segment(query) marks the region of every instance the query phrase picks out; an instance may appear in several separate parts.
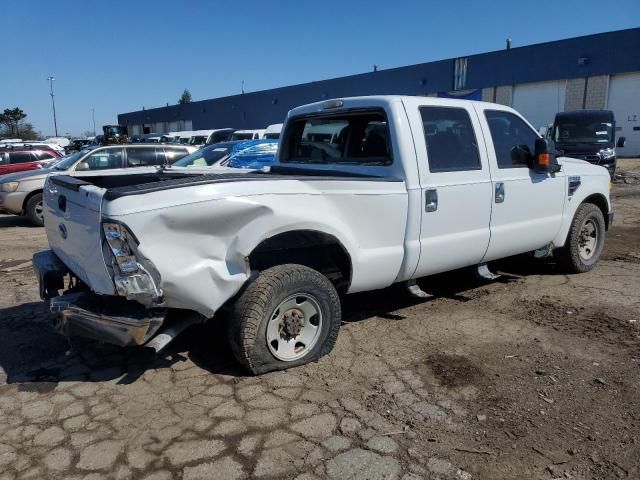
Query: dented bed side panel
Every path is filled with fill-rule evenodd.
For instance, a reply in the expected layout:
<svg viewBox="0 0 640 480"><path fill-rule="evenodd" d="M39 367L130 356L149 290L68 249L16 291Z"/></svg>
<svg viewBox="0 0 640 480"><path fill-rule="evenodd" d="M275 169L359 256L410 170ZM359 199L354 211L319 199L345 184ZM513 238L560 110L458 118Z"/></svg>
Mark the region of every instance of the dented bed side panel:
<svg viewBox="0 0 640 480"><path fill-rule="evenodd" d="M209 317L239 290L250 276L247 258L254 248L267 238L289 231L312 230L332 235L341 243L352 259L352 277L349 293L386 287L395 281L403 260L408 197L404 182L369 181L340 179L341 181L287 180L201 185L146 194L138 197L136 203L125 197L104 203L103 216L126 223L139 240L138 251L159 270L166 307L194 310Z"/></svg>

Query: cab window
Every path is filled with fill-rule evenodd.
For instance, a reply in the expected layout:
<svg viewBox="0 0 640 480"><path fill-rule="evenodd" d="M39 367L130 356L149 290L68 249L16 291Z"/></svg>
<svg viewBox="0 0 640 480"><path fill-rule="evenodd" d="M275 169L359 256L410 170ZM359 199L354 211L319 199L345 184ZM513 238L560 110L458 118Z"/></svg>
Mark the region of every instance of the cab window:
<svg viewBox="0 0 640 480"><path fill-rule="evenodd" d="M504 111L486 110L485 114L493 142L497 161L498 168L502 169L509 168L528 168L526 164L519 161L517 155L512 155L512 151L515 147L519 146L529 151L532 155L535 150L535 142L538 137L537 133L519 117L509 112Z"/></svg>
<svg viewBox="0 0 640 480"><path fill-rule="evenodd" d="M422 118L424 134L427 147L427 153L430 173L476 170L481 170L481 164L474 130L468 113L465 109L453 107L437 107L420 107L420 113Z"/></svg>
<svg viewBox="0 0 640 480"><path fill-rule="evenodd" d="M392 147L385 112L371 111L321 117L315 117L289 121L283 142L283 150L280 155L280 163L286 163L290 162L301 163L375 165L389 165L393 162Z"/></svg>

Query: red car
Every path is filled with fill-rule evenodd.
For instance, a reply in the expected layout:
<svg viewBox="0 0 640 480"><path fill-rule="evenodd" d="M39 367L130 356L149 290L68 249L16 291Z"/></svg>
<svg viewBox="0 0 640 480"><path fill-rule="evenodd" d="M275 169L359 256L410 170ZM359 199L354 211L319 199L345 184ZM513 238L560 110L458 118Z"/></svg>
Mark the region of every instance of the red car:
<svg viewBox="0 0 640 480"><path fill-rule="evenodd" d="M14 148L12 149L0 149L0 175L41 168L45 164L62 156L53 150L41 149L28 149Z"/></svg>

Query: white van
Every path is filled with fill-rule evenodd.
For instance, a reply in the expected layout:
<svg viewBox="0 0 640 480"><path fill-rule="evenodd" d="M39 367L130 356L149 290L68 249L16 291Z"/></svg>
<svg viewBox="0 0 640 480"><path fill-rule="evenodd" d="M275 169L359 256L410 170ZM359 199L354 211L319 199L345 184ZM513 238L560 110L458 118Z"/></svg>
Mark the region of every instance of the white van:
<svg viewBox="0 0 640 480"><path fill-rule="evenodd" d="M265 129L260 129L256 130L236 130L231 137L231 140L249 140L262 139L265 132Z"/></svg>
<svg viewBox="0 0 640 480"><path fill-rule="evenodd" d="M282 129L283 125L284 124L281 123L277 124L272 124L268 126L267 127L264 131L264 133L263 138L268 139L279 139Z"/></svg>

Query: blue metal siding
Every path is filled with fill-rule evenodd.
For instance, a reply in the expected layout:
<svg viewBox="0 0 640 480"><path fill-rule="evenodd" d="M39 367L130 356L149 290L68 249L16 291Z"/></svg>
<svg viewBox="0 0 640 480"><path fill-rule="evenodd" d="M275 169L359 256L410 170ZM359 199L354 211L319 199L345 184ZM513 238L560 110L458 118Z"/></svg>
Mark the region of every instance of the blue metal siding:
<svg viewBox="0 0 640 480"><path fill-rule="evenodd" d="M118 123L128 125L192 119L194 129L231 127L238 128L263 128L269 124L282 122L289 110L296 106L328 98L381 94L421 95L452 90L455 58L438 61L262 91L122 114L118 115ZM466 89L480 89L485 87L640 71L640 28L599 34L468 56ZM579 58L587 58L585 63L580 65Z"/></svg>

